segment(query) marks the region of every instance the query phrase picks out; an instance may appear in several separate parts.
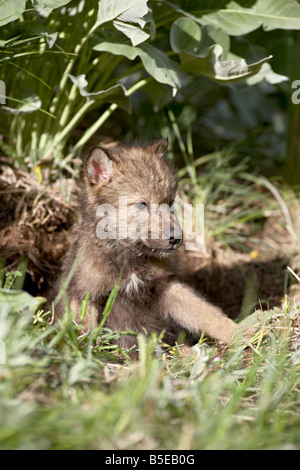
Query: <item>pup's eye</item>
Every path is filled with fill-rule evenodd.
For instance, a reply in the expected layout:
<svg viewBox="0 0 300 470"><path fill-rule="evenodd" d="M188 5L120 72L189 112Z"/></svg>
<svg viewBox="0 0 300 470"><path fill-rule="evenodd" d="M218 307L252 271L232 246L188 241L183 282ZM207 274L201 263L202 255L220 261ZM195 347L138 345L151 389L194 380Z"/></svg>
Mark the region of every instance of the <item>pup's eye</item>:
<svg viewBox="0 0 300 470"><path fill-rule="evenodd" d="M141 210L143 210L143 209L147 208L147 206L146 202L142 201L144 202L140 202L136 203L136 207Z"/></svg>

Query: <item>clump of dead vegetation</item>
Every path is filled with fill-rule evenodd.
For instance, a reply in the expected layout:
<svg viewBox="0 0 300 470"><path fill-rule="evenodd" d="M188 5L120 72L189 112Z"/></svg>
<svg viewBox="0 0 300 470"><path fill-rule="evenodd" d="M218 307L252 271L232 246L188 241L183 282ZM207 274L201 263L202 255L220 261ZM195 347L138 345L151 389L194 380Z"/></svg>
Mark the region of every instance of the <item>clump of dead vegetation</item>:
<svg viewBox="0 0 300 470"><path fill-rule="evenodd" d="M0 170L0 210L1 214L0 223L0 253L4 261L7 270L15 269L20 259L25 257L28 261L27 272L33 284L35 284L37 290L41 290L49 280L56 276L59 268L61 259L68 245L68 233L76 218L76 188L72 179L57 180L51 184L38 183L35 176L11 165L8 159L2 158ZM68 203L67 194L72 195L72 204Z"/></svg>

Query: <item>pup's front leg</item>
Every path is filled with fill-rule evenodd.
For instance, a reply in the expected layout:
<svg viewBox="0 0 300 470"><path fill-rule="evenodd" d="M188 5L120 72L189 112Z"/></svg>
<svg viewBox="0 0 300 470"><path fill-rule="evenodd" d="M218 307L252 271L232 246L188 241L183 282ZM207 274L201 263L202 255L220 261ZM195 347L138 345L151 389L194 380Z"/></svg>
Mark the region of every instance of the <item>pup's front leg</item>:
<svg viewBox="0 0 300 470"><path fill-rule="evenodd" d="M233 337L239 327L219 309L200 297L194 290L180 282L176 281L166 284L160 297L160 303L164 311L169 314L172 318L184 328L191 333L200 334L202 331L213 338L229 343L232 341Z"/></svg>

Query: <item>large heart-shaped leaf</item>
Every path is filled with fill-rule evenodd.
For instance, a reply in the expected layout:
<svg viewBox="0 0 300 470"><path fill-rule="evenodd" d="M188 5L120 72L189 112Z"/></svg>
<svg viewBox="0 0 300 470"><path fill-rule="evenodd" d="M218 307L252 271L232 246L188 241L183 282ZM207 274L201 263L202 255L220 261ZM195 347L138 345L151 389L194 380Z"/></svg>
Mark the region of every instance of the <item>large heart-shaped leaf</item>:
<svg viewBox="0 0 300 470"><path fill-rule="evenodd" d="M179 65L168 57L165 53L149 44L143 44L137 47L135 47L125 44L115 43L104 41L94 46L94 50L98 51L107 52L117 55L122 55L126 57L130 60L134 60L138 56L140 57L147 72L157 81L168 85L175 89L177 89L181 87L179 76Z"/></svg>
<svg viewBox="0 0 300 470"><path fill-rule="evenodd" d="M26 0L0 0L0 27L8 23L16 20L22 15L25 10L26 4ZM52 9L58 8L70 2L72 0L32 0L33 7L37 7Z"/></svg>
<svg viewBox="0 0 300 470"><path fill-rule="evenodd" d="M98 26L105 23L109 21L116 20L122 21L126 23L134 23L139 24L143 28L147 22L142 18L148 13L147 0L100 0L98 4L98 9L97 24Z"/></svg>
<svg viewBox="0 0 300 470"><path fill-rule="evenodd" d="M143 29L147 21L144 17L149 13L147 5L147 0L100 0L98 4L98 10L97 21L94 28L96 28L107 22L112 21L114 26L131 40L133 47L143 42L151 36L146 32Z"/></svg>
<svg viewBox="0 0 300 470"><path fill-rule="evenodd" d="M177 53L183 50L197 54L199 46L202 37L201 28L196 22L189 18L181 17L173 23L171 28L170 35L170 43L173 51Z"/></svg>
<svg viewBox="0 0 300 470"><path fill-rule="evenodd" d="M135 46L143 42L148 39L150 35L138 27L130 24L119 21L114 21L113 23L116 29L117 29L127 36L131 41L132 45Z"/></svg>
<svg viewBox="0 0 300 470"><path fill-rule="evenodd" d="M179 55L181 62L182 70L187 72L200 74L217 81L226 82L231 82L244 79L256 74L264 63L269 60L272 56L267 57L257 62L248 65L244 59L232 60L220 60L220 58L223 53L223 48L219 44L209 47L208 54L204 57L197 56L184 51L180 52Z"/></svg>
<svg viewBox="0 0 300 470"><path fill-rule="evenodd" d="M202 26L202 27L193 20L182 16L173 23L170 32L170 43L173 51L178 53L182 51L186 51L201 57L205 57L208 53L209 47L218 44L222 46L224 58L228 54L230 47L230 40L229 35L219 28L210 25Z"/></svg>
<svg viewBox="0 0 300 470"><path fill-rule="evenodd" d="M167 2L173 9L179 12L183 15L191 18L203 25L208 24L221 28L230 35L244 35L262 26L267 31L279 28L288 30L293 29L300 30L300 4L295 0L258 0L254 1L236 0L220 0L213 2L209 0L203 0L200 2L197 0L188 1L187 12L173 2Z"/></svg>
<svg viewBox="0 0 300 470"><path fill-rule="evenodd" d="M8 23L17 19L21 16L25 9L26 0L10 0L8 1L1 1L0 4L0 27Z"/></svg>
<svg viewBox="0 0 300 470"><path fill-rule="evenodd" d="M294 0L259 0L254 3L249 13L250 16L252 12L259 19L260 25L267 31L273 30L278 28L287 30L294 29L300 29L300 6L298 2Z"/></svg>
<svg viewBox="0 0 300 470"><path fill-rule="evenodd" d="M210 26L205 26L201 28L195 21L190 18L180 18L173 23L170 33L170 41L172 49L179 54L181 65L181 69L186 72L200 74L217 81L228 82L244 79L256 74L260 70L263 63L270 59L269 57L248 65L244 59L237 57L227 60L229 49L229 39L228 35L218 28Z"/></svg>

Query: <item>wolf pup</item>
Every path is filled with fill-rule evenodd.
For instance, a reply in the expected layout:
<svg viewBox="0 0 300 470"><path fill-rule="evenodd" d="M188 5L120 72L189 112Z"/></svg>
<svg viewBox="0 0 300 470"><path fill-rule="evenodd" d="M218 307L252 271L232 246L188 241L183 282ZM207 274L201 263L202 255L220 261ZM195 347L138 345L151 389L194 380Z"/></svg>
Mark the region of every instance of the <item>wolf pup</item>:
<svg viewBox="0 0 300 470"><path fill-rule="evenodd" d="M191 288L182 282L177 271L176 251L182 243L181 230L172 207L176 191L176 178L166 158L168 141L164 139L147 146L133 144L116 147L95 147L83 162L82 177L84 185L81 200L81 222L74 234L74 241L64 261L62 279L66 280L72 269L73 274L65 292L72 312L80 312L80 303L89 292L88 305L84 321L86 327L90 327L93 320L96 324L101 317L105 304L123 269L119 291L105 325L112 330L131 330L135 332L164 332L164 340L169 344L174 344L181 329L192 335L199 335L203 332L213 338L230 343L238 326L218 308L209 303ZM129 348L136 344L136 336L124 336L118 341L122 347ZM65 305L62 299L54 310L59 317L64 313Z"/></svg>

